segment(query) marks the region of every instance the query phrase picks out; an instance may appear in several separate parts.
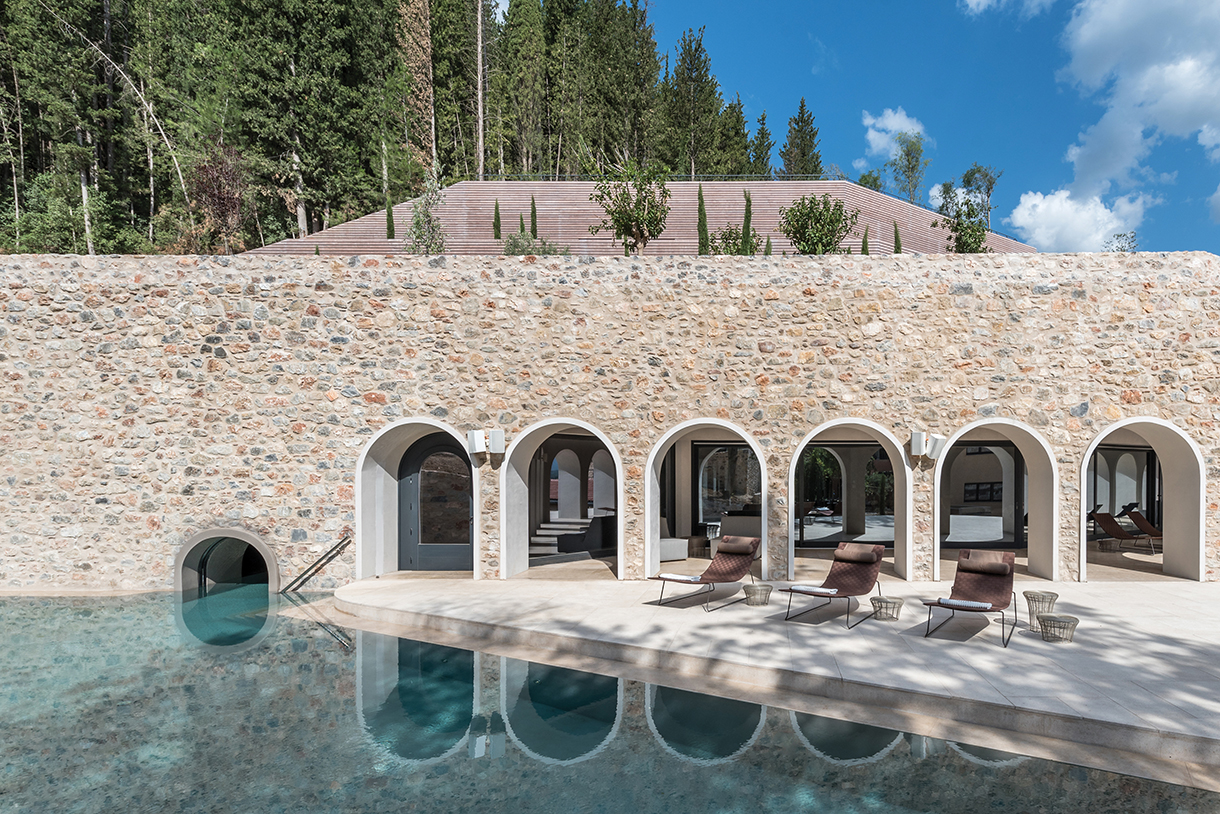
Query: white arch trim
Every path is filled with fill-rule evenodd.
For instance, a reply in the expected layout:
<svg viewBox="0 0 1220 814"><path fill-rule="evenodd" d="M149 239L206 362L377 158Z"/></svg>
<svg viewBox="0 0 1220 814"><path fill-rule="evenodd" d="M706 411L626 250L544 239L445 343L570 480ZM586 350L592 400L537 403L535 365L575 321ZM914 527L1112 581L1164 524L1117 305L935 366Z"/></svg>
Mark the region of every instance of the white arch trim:
<svg viewBox="0 0 1220 814"><path fill-rule="evenodd" d="M1059 475L1055 454L1041 434L1027 424L1007 418L986 418L965 425L948 438L944 448L946 452L971 431L983 428L994 429L1014 443L1022 455L1029 484L1027 510L1030 518L1030 526L1026 542L1028 549L1028 567L1031 574L1055 581L1059 580L1059 563L1058 512L1060 496ZM941 580L940 556L941 552L940 533L942 519L941 498L946 455L942 455L936 462L934 470L933 521L933 581Z"/></svg>
<svg viewBox="0 0 1220 814"><path fill-rule="evenodd" d="M684 762L700 766L710 766L730 762L741 756L755 744L766 724L768 707L764 705L757 705L759 710L758 723L750 737L730 755L716 758L697 758L683 754L670 745L660 733L654 721L654 700L658 685L654 684L646 684L645 690L646 712L646 721L651 732L662 749L674 757Z"/></svg>
<svg viewBox="0 0 1220 814"><path fill-rule="evenodd" d="M1127 428L1142 436L1154 450L1161 461L1165 506L1162 531L1166 537L1163 543L1163 572L1170 575L1198 581L1205 579L1206 519L1206 470L1202 452L1192 438L1171 422L1155 417L1130 417L1106 426L1088 446L1082 459L1080 472L1081 484L1087 480L1089 464L1096 450L1108 436L1118 429ZM1079 511L1078 541L1080 580L1087 581L1087 515L1090 509L1082 499ZM1189 455L1164 455L1165 451L1180 453L1188 451ZM1187 456L1190 466L1181 460ZM1174 465L1166 465L1166 461L1174 461Z"/></svg>
<svg viewBox="0 0 1220 814"><path fill-rule="evenodd" d="M536 422L518 435L507 448L500 474L500 571L502 580L529 569L529 472L530 460L542 442L555 433L570 429L580 429L588 432L600 441L612 457L615 472L617 571L617 579L624 579L625 515L623 511L623 463L617 448L606 435L595 427L583 421L567 418L551 418Z"/></svg>
<svg viewBox="0 0 1220 814"><path fill-rule="evenodd" d="M398 469L404 454L417 440L437 432L447 433L465 450L466 437L448 424L429 417L411 417L395 421L381 428L365 445L358 458L355 482L355 511L356 579L363 579L398 571ZM480 476L480 467L471 461L474 556L474 579L482 578L482 564L480 554L482 523Z"/></svg>
<svg viewBox="0 0 1220 814"><path fill-rule="evenodd" d="M685 434L701 428L713 428L728 431L736 435L750 447L759 463L762 494L761 520L760 527L761 542L760 547L761 577L764 581L770 577L770 567L768 559L770 495L766 458L762 449L755 438L737 425L718 418L698 418L682 422L665 433L653 446L648 457L645 472L644 526L645 530L644 550L645 576L652 577L660 571L660 524L659 519L660 487L659 478L661 462L674 440Z"/></svg>
<svg viewBox="0 0 1220 814"><path fill-rule="evenodd" d="M617 678L617 706L614 722L606 737L596 746L585 753L569 759L557 759L539 754L529 747L518 737L513 728L508 706L508 684L511 679L516 684L518 668L514 665L513 675L510 680L510 660L528 668L529 662L501 657L500 709L508 737L529 757L547 765L566 766L586 761L601 754L615 739L620 729L624 708L624 687L622 678ZM513 688L517 693L526 679L522 674L521 683Z"/></svg>
<svg viewBox="0 0 1220 814"><path fill-rule="evenodd" d="M280 586L280 575L278 562L274 550L269 546L256 534L242 527L213 527L200 530L189 536L179 548L175 554L173 575L175 592L181 594L186 586L183 571L191 554L204 543L210 540L220 538L231 538L241 540L259 552L267 566L268 574L268 591L270 595L278 594Z"/></svg>
<svg viewBox="0 0 1220 814"><path fill-rule="evenodd" d="M807 434L796 447L789 466L788 491L789 516L788 521L789 535L795 523L795 496L797 467L804 449L819 436L834 428L847 428L861 431L873 438L885 451L894 467L895 481L894 555L895 559L895 571L900 578L908 580L912 579L913 551L912 517L913 488L910 464L903 444L887 429L878 423L863 418L840 418L825 422ZM789 579L795 572L795 542L790 540L788 555L788 569Z"/></svg>

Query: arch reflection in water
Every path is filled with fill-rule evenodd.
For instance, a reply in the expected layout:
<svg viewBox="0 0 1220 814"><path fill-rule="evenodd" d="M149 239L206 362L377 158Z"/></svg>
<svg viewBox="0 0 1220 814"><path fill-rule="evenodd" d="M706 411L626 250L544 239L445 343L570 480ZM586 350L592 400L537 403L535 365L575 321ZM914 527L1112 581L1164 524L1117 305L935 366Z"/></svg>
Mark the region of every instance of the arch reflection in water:
<svg viewBox="0 0 1220 814"><path fill-rule="evenodd" d="M976 765L988 768L1001 768L1015 766L1029 759L1028 757L998 750L956 742L948 741L947 746L968 761Z"/></svg>
<svg viewBox="0 0 1220 814"><path fill-rule="evenodd" d="M183 599L176 607L180 629L188 640L212 648L219 648L228 651L252 647L267 636L273 627L272 596L268 592L266 583L258 584L226 586L225 590L206 594L194 599Z"/></svg>
<svg viewBox="0 0 1220 814"><path fill-rule="evenodd" d="M746 702L656 685L646 685L646 710L648 725L663 748L671 754L685 761L705 765L730 761L745 752L757 739L765 724L766 707Z"/></svg>
<svg viewBox="0 0 1220 814"><path fill-rule="evenodd" d="M793 728L797 736L809 750L827 761L841 765L858 765L878 761L890 753L902 739L902 733L890 729L792 711L790 715Z"/></svg>
<svg viewBox="0 0 1220 814"><path fill-rule="evenodd" d="M362 725L373 741L396 758L416 764L435 762L457 752L466 742L474 711L478 654L460 649L369 633L357 632L357 703Z"/></svg>
<svg viewBox="0 0 1220 814"><path fill-rule="evenodd" d="M527 754L543 762L567 765L587 760L602 752L616 736L621 719L623 704L622 679L563 668L504 658L501 663L501 704L509 737Z"/></svg>

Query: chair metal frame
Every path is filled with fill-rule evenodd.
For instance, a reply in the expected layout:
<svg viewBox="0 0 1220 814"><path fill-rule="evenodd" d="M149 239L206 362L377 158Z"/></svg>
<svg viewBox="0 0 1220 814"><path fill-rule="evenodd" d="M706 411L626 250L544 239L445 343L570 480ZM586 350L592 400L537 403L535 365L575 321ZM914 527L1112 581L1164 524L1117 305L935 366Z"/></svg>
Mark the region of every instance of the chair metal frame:
<svg viewBox="0 0 1220 814"><path fill-rule="evenodd" d="M855 596L840 596L809 594L794 591L787 589L789 595L788 608L785 617L785 621L789 620L830 605L836 599L847 599L846 628L850 630L875 614L875 610L857 621L854 626L850 621L851 609L851 601ZM798 592L802 595L817 598L825 597L827 601L794 614L791 611L793 598ZM879 596L884 596L879 580L873 583ZM862 596L871 596L871 591L867 594Z"/></svg>
<svg viewBox="0 0 1220 814"><path fill-rule="evenodd" d="M926 624L924 638L928 637L954 618L958 610L968 613L999 613L1001 617L1001 639L1003 646L1007 648L1017 625L1019 616L1016 606L1015 590L1012 594L1012 602L1009 607L1013 608L1014 620L1005 637L1006 615L1007 608L995 610L973 610L961 608L956 609L947 607L938 603L928 603L928 616ZM951 615L939 623L935 628L930 627L932 619L932 613L934 606L951 610Z"/></svg>

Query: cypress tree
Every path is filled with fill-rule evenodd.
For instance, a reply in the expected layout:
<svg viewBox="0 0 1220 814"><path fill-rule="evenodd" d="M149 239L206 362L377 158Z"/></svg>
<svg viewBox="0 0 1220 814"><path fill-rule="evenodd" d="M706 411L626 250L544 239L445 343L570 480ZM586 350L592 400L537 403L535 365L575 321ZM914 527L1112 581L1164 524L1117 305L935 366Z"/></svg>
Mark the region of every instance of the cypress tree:
<svg viewBox="0 0 1220 814"><path fill-rule="evenodd" d="M902 248L898 224L894 220L894 243L893 254L902 254Z"/></svg>
<svg viewBox="0 0 1220 814"><path fill-rule="evenodd" d="M700 184L698 190L698 218L697 223L698 245L698 255L706 255L710 253L710 242L708 230L706 210L702 184Z"/></svg>
<svg viewBox="0 0 1220 814"><path fill-rule="evenodd" d="M501 239L501 217L498 197L495 201L493 220L493 233L494 239L499 240Z"/></svg>
<svg viewBox="0 0 1220 814"><path fill-rule="evenodd" d="M523 214L519 216L519 234L525 234L526 230L525 225Z"/></svg>
<svg viewBox="0 0 1220 814"><path fill-rule="evenodd" d="M869 228L866 224L863 235L861 251L861 255L870 255L868 239Z"/></svg>
<svg viewBox="0 0 1220 814"><path fill-rule="evenodd" d="M754 253L754 247L751 236L752 202L749 191L744 191L745 204L745 208L742 231L741 244L739 254L746 256L752 256Z"/></svg>
<svg viewBox="0 0 1220 814"><path fill-rule="evenodd" d="M536 240L538 235L537 224L537 212L536 203L533 195L531 195L531 202L530 213L531 217L530 222L530 235Z"/></svg>
<svg viewBox="0 0 1220 814"><path fill-rule="evenodd" d="M772 247L772 242L770 236L768 235L765 246L764 253L765 256L771 256L773 252Z"/></svg>
<svg viewBox="0 0 1220 814"><path fill-rule="evenodd" d="M385 205L386 221L386 236L387 240L395 240L395 226L393 216L393 211L390 197L387 193Z"/></svg>

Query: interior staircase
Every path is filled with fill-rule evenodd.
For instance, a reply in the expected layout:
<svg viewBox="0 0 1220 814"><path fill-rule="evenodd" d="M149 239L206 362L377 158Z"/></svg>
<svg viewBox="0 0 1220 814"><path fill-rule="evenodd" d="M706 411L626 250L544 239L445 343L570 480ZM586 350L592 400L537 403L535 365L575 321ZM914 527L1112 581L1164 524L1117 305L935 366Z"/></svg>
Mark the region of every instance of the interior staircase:
<svg viewBox="0 0 1220 814"><path fill-rule="evenodd" d="M591 521L587 517L576 519L560 519L543 523L530 538L529 554L531 558L539 556L556 555L560 554L559 547L559 537L570 535L578 535L582 540L587 533Z"/></svg>

